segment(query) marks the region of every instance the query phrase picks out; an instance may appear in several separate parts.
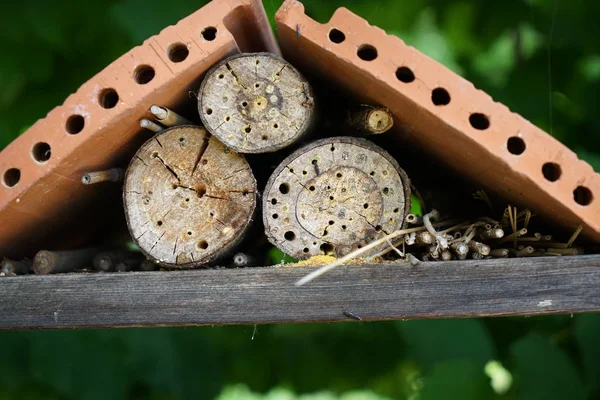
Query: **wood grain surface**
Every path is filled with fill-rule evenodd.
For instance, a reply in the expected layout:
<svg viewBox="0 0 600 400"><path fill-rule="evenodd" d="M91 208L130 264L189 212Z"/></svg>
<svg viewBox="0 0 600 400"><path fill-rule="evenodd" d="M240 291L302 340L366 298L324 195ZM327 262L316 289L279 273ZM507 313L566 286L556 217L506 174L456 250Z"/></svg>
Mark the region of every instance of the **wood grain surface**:
<svg viewBox="0 0 600 400"><path fill-rule="evenodd" d="M293 282L311 271L311 267L275 267L159 272L68 274L48 276L28 276L0 278L0 329L35 329L108 327L286 323L340 321L351 321L348 311L366 321L381 320L600 312L600 255L587 256L422 263L416 266L406 264L343 266L302 287L294 287Z"/></svg>

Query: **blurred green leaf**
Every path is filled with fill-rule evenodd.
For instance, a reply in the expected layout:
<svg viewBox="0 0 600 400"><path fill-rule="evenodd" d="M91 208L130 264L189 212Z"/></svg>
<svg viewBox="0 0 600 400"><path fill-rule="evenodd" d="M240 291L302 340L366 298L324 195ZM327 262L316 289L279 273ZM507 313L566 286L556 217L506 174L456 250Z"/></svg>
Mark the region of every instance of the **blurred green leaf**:
<svg viewBox="0 0 600 400"><path fill-rule="evenodd" d="M572 400L585 399L586 395L582 382L575 367L566 353L551 342L549 338L532 333L511 345L510 351L514 365L515 386L518 391L518 399L541 399L545 400L560 399L568 399Z"/></svg>
<svg viewBox="0 0 600 400"><path fill-rule="evenodd" d="M486 327L481 320L471 319L450 319L446 320L431 320L398 322L397 327L402 333L408 346L409 354L421 365L425 372L431 371L437 363L444 361L459 360L468 361L478 368L480 373L483 374L483 368L486 362L496 357L495 349Z"/></svg>
<svg viewBox="0 0 600 400"><path fill-rule="evenodd" d="M579 353L582 359L583 370L588 384L591 389L595 390L595 399L600 395L600 314L588 314L577 317L574 330Z"/></svg>
<svg viewBox="0 0 600 400"><path fill-rule="evenodd" d="M466 360L455 360L441 362L436 364L431 374L423 379L423 388L420 393L420 400L458 399L467 400L488 399L492 398L494 394L490 386L489 380L485 375L482 368L476 363Z"/></svg>

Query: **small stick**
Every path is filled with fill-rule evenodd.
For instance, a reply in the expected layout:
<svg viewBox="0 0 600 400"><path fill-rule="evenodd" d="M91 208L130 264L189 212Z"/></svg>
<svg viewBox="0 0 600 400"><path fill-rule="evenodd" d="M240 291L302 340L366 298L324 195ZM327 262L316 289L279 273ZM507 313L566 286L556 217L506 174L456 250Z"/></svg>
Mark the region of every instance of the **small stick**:
<svg viewBox="0 0 600 400"><path fill-rule="evenodd" d="M180 125L193 125L193 123L169 109L165 107L161 107L157 105L151 105L150 111L155 117L159 122L168 127Z"/></svg>
<svg viewBox="0 0 600 400"><path fill-rule="evenodd" d="M490 247L480 242L474 241L472 241L468 243L469 247L472 252L477 252L485 256L489 255L491 250Z"/></svg>
<svg viewBox="0 0 600 400"><path fill-rule="evenodd" d="M305 284L348 261L352 260L389 240L405 234L410 233L411 229L405 229L403 230L398 230L372 242L363 247L352 252L340 258L335 261L316 270L308 274L296 282L294 286L301 286Z"/></svg>
<svg viewBox="0 0 600 400"><path fill-rule="evenodd" d="M146 119L142 119L141 121L140 119L140 127L144 128L156 133L160 133L164 128L158 124L150 120Z"/></svg>
<svg viewBox="0 0 600 400"><path fill-rule="evenodd" d="M11 260L5 257L0 264L0 274L3 274L7 276L12 275L23 275L30 274L31 272L32 263L31 260L25 260L19 261L15 260Z"/></svg>
<svg viewBox="0 0 600 400"><path fill-rule="evenodd" d="M253 257L248 255L248 254L239 252L241 253L234 254L233 261L234 265L240 267L244 267L253 265L257 265L256 259Z"/></svg>
<svg viewBox="0 0 600 400"><path fill-rule="evenodd" d="M443 250L448 249L448 242L446 238L438 233L434 228L430 220L437 218L439 214L437 210L433 210L423 216L423 222L425 227L434 237L436 241Z"/></svg>
<svg viewBox="0 0 600 400"><path fill-rule="evenodd" d="M504 258L509 256L509 250L505 248L500 248L502 249L494 249L490 250L490 255L494 257L497 257Z"/></svg>
<svg viewBox="0 0 600 400"><path fill-rule="evenodd" d="M581 225L579 225L566 244L569 248L574 242L577 238L582 230L583 226Z"/></svg>
<svg viewBox="0 0 600 400"><path fill-rule="evenodd" d="M406 218L405 219L406 222L411 225L422 225L422 217L418 216L414 214L407 214Z"/></svg>
<svg viewBox="0 0 600 400"><path fill-rule="evenodd" d="M138 267L144 258L142 254L137 252L123 251L104 251L106 252L101 252L96 255L93 260L93 265L96 270L104 272L115 271L120 263L125 265L120 268L130 268Z"/></svg>
<svg viewBox="0 0 600 400"><path fill-rule="evenodd" d="M363 105L360 110L349 115L348 119L350 127L363 134L368 135L377 135L388 131L393 125L393 116L387 108L376 108L371 106Z"/></svg>
<svg viewBox="0 0 600 400"><path fill-rule="evenodd" d="M578 255L583 254L583 253L582 249L578 248L548 248L546 252L551 253L565 255Z"/></svg>
<svg viewBox="0 0 600 400"><path fill-rule="evenodd" d="M454 252L459 260L465 260L469 252L469 248L466 244L461 242L456 242L458 243L454 243L451 247Z"/></svg>
<svg viewBox="0 0 600 400"><path fill-rule="evenodd" d="M81 181L85 185L89 185L98 183L111 181L112 182L119 182L123 180L124 176L124 170L121 168L113 168L108 170L103 171L89 172L83 175Z"/></svg>
<svg viewBox="0 0 600 400"><path fill-rule="evenodd" d="M442 249L440 256L443 261L448 261L452 260L453 257L451 251L447 249L443 250Z"/></svg>
<svg viewBox="0 0 600 400"><path fill-rule="evenodd" d="M417 245L426 245L431 244L433 243L435 239L433 235L429 232L427 231L423 231L425 232L421 232L416 235L416 241L415 241Z"/></svg>
<svg viewBox="0 0 600 400"><path fill-rule="evenodd" d="M522 249L517 251L516 254L517 257L519 257L527 255L534 253L535 249L531 246L527 246Z"/></svg>
<svg viewBox="0 0 600 400"><path fill-rule="evenodd" d="M484 240L495 239L499 239L503 238L505 233L503 229L497 228L493 229L485 230L480 232L479 237L480 239Z"/></svg>
<svg viewBox="0 0 600 400"><path fill-rule="evenodd" d="M40 250L35 256L33 262L33 269L36 274L44 274L70 272L79 268L84 268L92 265L93 258L98 251L98 248L83 248L83 249L64 251L54 251Z"/></svg>
<svg viewBox="0 0 600 400"><path fill-rule="evenodd" d="M523 228L521 229L516 231L507 236L506 236L499 241L498 243L505 243L510 241L514 241L515 239L524 235L527 233L527 229Z"/></svg>

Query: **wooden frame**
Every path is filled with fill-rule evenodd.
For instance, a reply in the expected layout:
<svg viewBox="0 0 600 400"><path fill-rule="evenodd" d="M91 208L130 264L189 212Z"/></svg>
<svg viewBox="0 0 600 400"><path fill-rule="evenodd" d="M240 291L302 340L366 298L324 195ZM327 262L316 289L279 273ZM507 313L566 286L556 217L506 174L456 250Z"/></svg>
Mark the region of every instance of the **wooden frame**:
<svg viewBox="0 0 600 400"><path fill-rule="evenodd" d="M589 256L455 261L434 263L363 265L340 267L301 288L292 284L313 269L306 267L217 269L171 272L153 272L73 274L0 278L0 330L148 326L165 326L315 322L361 320L366 321L404 319L522 315L594 312L600 312L600 255Z"/></svg>

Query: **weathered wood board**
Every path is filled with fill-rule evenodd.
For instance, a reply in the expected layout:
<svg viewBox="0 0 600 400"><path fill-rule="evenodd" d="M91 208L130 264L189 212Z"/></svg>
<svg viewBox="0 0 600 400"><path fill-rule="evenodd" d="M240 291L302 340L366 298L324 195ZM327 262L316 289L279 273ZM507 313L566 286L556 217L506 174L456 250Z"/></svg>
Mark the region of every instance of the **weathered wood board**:
<svg viewBox="0 0 600 400"><path fill-rule="evenodd" d="M404 319L552 314L562 313L600 312L600 255L586 256L423 263L416 266L405 264L344 266L336 269L305 286L296 287L292 284L313 269L308 267L278 268L274 267L160 272L73 274L0 278L0 329L35 329L185 325L291 323L354 320L343 313L348 311L366 321Z"/></svg>

